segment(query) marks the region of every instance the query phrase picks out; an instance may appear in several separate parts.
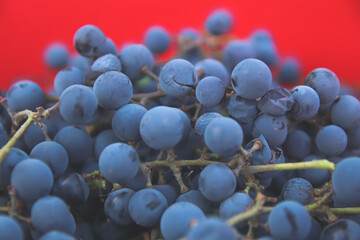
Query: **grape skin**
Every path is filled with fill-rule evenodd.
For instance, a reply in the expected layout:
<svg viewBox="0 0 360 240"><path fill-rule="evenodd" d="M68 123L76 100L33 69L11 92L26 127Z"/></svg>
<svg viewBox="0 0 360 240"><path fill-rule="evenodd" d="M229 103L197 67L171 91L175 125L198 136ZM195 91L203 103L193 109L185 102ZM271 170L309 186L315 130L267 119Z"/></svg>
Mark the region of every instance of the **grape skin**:
<svg viewBox="0 0 360 240"><path fill-rule="evenodd" d="M22 240L23 238L23 234L21 229L17 223L11 218L7 216L0 216L0 239L5 240Z"/></svg>

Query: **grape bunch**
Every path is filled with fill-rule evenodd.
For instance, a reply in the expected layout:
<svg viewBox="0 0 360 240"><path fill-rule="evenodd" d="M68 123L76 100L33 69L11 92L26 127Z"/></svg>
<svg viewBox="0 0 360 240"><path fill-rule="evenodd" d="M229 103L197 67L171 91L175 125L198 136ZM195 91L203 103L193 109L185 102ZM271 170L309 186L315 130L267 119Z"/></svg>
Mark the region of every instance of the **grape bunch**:
<svg viewBox="0 0 360 240"><path fill-rule="evenodd" d="M76 30L73 41L78 55L72 58L64 45L53 44L44 52L47 66L58 70L52 91L44 92L34 81L22 80L12 85L1 100L0 113L0 240L37 240L106 239L225 240L246 239L271 240L340 240L360 239L360 103L354 90L342 87L336 74L328 68L316 68L301 81L301 66L296 58L279 56L274 40L267 30L258 30L246 39L238 39L229 34L234 22L229 11L221 9L210 14L205 23L203 33L187 27L174 37L161 26L152 26L145 34L143 43L128 44L119 51L114 42L97 26L87 24ZM164 55L175 43L178 47L178 55L164 61Z"/></svg>

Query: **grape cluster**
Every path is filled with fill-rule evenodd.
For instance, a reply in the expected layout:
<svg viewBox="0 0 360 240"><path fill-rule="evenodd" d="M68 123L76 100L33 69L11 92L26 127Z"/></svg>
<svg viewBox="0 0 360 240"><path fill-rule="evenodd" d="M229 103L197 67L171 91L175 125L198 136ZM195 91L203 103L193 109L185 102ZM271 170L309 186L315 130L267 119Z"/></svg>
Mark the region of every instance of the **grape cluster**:
<svg viewBox="0 0 360 240"><path fill-rule="evenodd" d="M55 44L48 47L44 58L48 66L59 70L54 80L53 92L45 93L35 82L24 80L15 83L6 93L0 107L0 189L0 239L7 240L135 239L195 240L246 239L303 240L360 239L360 102L354 93L341 93L340 81L334 72L326 68L315 68L301 83L301 66L296 58L279 56L272 34L264 30L257 30L249 38L228 41L233 19L228 11L221 9L212 13L205 21L205 33L201 34L189 27L174 38L163 26L153 26L146 31L143 43L129 44L119 51L113 41L96 25L84 25L74 35L74 45L79 55L74 58L69 57L66 46ZM158 61L173 44L175 39L179 50L177 56L164 62Z"/></svg>

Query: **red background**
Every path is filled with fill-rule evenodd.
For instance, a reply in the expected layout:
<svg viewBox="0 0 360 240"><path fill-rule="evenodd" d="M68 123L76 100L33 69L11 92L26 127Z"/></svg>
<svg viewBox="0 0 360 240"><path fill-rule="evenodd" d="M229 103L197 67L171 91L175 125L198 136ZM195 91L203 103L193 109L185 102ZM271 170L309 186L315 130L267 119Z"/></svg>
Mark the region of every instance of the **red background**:
<svg viewBox="0 0 360 240"><path fill-rule="evenodd" d="M86 0L0 0L0 27L1 31L0 44L0 88L6 88L17 79L25 77L39 82L43 85L52 85L54 72L50 72L45 67L42 60L43 50L49 42L58 40L65 42L73 52L72 40L75 32L83 24L93 24L99 26L107 36L113 39L119 47L124 41L141 41L145 30L151 25L156 24L162 25L174 34L184 27L190 26L201 29L205 19L210 12L218 7L225 7L233 13L235 23L233 34L241 38L247 37L255 29L261 27L269 29L273 33L279 52L283 55L296 55L302 62L304 76L313 69L319 67L327 67L334 71L342 81L360 86L360 0L293 0L289 1L273 0L248 0L244 1L236 0L208 1L184 0L180 1L162 0L143 1L127 0L112 1Z"/></svg>

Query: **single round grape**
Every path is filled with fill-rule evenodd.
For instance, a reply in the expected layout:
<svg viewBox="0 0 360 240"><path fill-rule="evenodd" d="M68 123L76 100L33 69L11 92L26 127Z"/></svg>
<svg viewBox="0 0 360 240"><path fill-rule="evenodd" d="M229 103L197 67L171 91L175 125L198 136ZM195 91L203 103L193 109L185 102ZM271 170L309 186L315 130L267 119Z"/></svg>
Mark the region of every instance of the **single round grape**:
<svg viewBox="0 0 360 240"><path fill-rule="evenodd" d="M304 158L310 154L311 148L312 145L310 136L305 132L299 129L292 129L288 134L286 139L284 145L283 145L286 155L293 159L300 160Z"/></svg>
<svg viewBox="0 0 360 240"><path fill-rule="evenodd" d="M358 99L350 95L343 95L336 99L331 108L330 114L331 120L333 123L339 126L344 129L349 130L354 128L360 125L360 103Z"/></svg>
<svg viewBox="0 0 360 240"><path fill-rule="evenodd" d="M294 103L289 113L291 117L296 119L297 120L303 120L311 118L315 116L319 109L320 105L320 100L318 95L315 90L307 86L306 86L300 85L302 86L297 86L293 88L290 92L294 98Z"/></svg>
<svg viewBox="0 0 360 240"><path fill-rule="evenodd" d="M191 203L187 202L177 202L172 205L168 208L165 211L161 218L160 227L161 232L165 240L176 240L181 238L185 236L190 229L192 224L201 222L205 220L206 218L204 214L199 207Z"/></svg>
<svg viewBox="0 0 360 240"><path fill-rule="evenodd" d="M108 110L115 110L128 103L132 97L133 91L133 87L131 82L129 78L124 74L120 72L116 71L109 71L100 75L96 80L93 87L93 90L100 106Z"/></svg>
<svg viewBox="0 0 360 240"><path fill-rule="evenodd" d="M345 131L341 128L335 125L328 125L321 129L318 133L315 140L317 148L322 152L328 156L335 156L341 154L345 149L347 145L347 135Z"/></svg>
<svg viewBox="0 0 360 240"><path fill-rule="evenodd" d="M53 192L52 190L53 195L58 196L69 204L79 204L83 203L88 199L89 195L89 188L84 179L80 174L76 173L67 173L63 175L58 177L55 181L53 187Z"/></svg>
<svg viewBox="0 0 360 240"><path fill-rule="evenodd" d="M50 169L43 161L36 159L25 159L17 164L13 170L11 174L11 185L15 187L17 195L24 201L28 203L31 203L44 196L49 193L53 185L53 175Z"/></svg>
<svg viewBox="0 0 360 240"><path fill-rule="evenodd" d="M300 78L301 71L299 62L297 59L293 58L286 58L282 64L280 68L279 77L279 81L282 83L296 83Z"/></svg>
<svg viewBox="0 0 360 240"><path fill-rule="evenodd" d="M244 60L237 64L232 72L231 76L231 80L232 86L237 94L246 99L254 100L263 96L270 88L272 80L272 75L270 70L268 66L263 62L257 59L250 58Z"/></svg>
<svg viewBox="0 0 360 240"><path fill-rule="evenodd" d="M208 32L213 35L220 35L228 31L229 31L232 26L233 22L231 14L228 11L221 9L215 11L209 15L205 22L205 27Z"/></svg>
<svg viewBox="0 0 360 240"><path fill-rule="evenodd" d="M0 216L0 239L5 240L22 240L23 238L23 234L21 229L17 222L11 218L7 216Z"/></svg>
<svg viewBox="0 0 360 240"><path fill-rule="evenodd" d="M198 135L203 136L206 128L210 121L216 118L218 118L222 117L222 115L218 113L214 112L209 112L201 115L196 122L195 127L195 131Z"/></svg>
<svg viewBox="0 0 360 240"><path fill-rule="evenodd" d="M201 77L206 77L211 76L219 78L225 86L230 86L230 78L229 73L225 66L224 67L223 63L218 60L211 58L207 58L197 62L195 66L196 71L200 72L200 74L204 76ZM199 77L198 75L199 79L200 81L200 75Z"/></svg>
<svg viewBox="0 0 360 240"><path fill-rule="evenodd" d="M110 193L107 197L104 206L104 210L107 217L115 223L121 226L127 226L133 223L133 222L130 216L129 209L129 203L131 198L134 194L135 192L131 189L125 188L121 188L123 189L120 189Z"/></svg>
<svg viewBox="0 0 360 240"><path fill-rule="evenodd" d="M91 66L91 69L96 72L102 72L102 73L110 71L121 71L121 64L119 58L113 54L110 53L98 58L97 58Z"/></svg>
<svg viewBox="0 0 360 240"><path fill-rule="evenodd" d="M65 67L68 61L69 56L68 51L68 50L64 44L58 43L54 43L47 47L47 48L44 53L44 60L46 65L51 68L57 69Z"/></svg>
<svg viewBox="0 0 360 240"><path fill-rule="evenodd" d="M163 194L167 200L167 202L169 206L174 203L177 197L177 194L175 190L171 185L167 184L163 184L159 185L153 185L154 189L157 190Z"/></svg>
<svg viewBox="0 0 360 240"><path fill-rule="evenodd" d="M191 229L187 235L187 239L190 240L221 240L225 239L230 240L234 240L238 239L237 235L234 229L225 222L221 221L220 219L214 218L209 218L204 221L196 225L192 228Z"/></svg>
<svg viewBox="0 0 360 240"><path fill-rule="evenodd" d="M249 41L237 40L233 40L228 43L223 52L223 61L229 72L232 72L236 65L243 60L250 58L255 58L256 55L255 50Z"/></svg>
<svg viewBox="0 0 360 240"><path fill-rule="evenodd" d="M99 56L103 56L109 54L113 54L114 56L118 56L118 52L117 47L113 41L113 40L107 37L106 38L105 44L101 47L99 52Z"/></svg>
<svg viewBox="0 0 360 240"><path fill-rule="evenodd" d="M74 240L76 239L72 236L60 231L52 231L48 232L39 239L40 240Z"/></svg>
<svg viewBox="0 0 360 240"><path fill-rule="evenodd" d="M341 239L352 240L356 240L359 238L360 234L360 225L355 222L350 220L340 219L330 224L326 227L324 229L321 233L320 238L319 240L336 240Z"/></svg>
<svg viewBox="0 0 360 240"><path fill-rule="evenodd" d="M199 189L202 194L209 200L218 202L223 200L227 198L233 194L235 190L236 186L236 178L234 174L230 169L230 168L224 165L218 164L211 164L203 169L200 174L199 181ZM218 180L221 179L221 181Z"/></svg>
<svg viewBox="0 0 360 240"><path fill-rule="evenodd" d="M212 202L207 199L202 195L200 191L196 190L191 190L187 192L180 195L176 200L176 202L189 202L197 206L206 214L207 214L211 213L212 209Z"/></svg>
<svg viewBox="0 0 360 240"><path fill-rule="evenodd" d="M170 36L168 32L163 27L159 26L153 26L146 31L145 36L145 44L150 50L152 52L155 54L159 54L165 52L168 48L170 44Z"/></svg>
<svg viewBox="0 0 360 240"><path fill-rule="evenodd" d="M310 204L314 202L314 191L313 187L310 182L304 179L300 178L292 178L285 183L282 189L282 198L285 200L291 200L296 201L304 205Z"/></svg>
<svg viewBox="0 0 360 240"><path fill-rule="evenodd" d="M99 167L100 171L105 178L109 181L113 183L122 183L134 177L139 169L139 158L135 150L130 146L124 143L114 143L109 145L104 149L100 155L99 160Z"/></svg>
<svg viewBox="0 0 360 240"><path fill-rule="evenodd" d="M113 143L119 142L121 141L115 134L113 130L109 129L108 129L99 133L96 137L94 143L94 152L97 159L98 159L102 151L109 145Z"/></svg>
<svg viewBox="0 0 360 240"><path fill-rule="evenodd" d="M76 49L79 54L86 57L92 57L99 56L101 49L102 48L103 48L106 43L106 38L103 32L97 26L91 25L84 25L76 31L73 41Z"/></svg>
<svg viewBox="0 0 360 240"><path fill-rule="evenodd" d="M263 135L271 147L272 146L279 146L283 144L286 139L287 135L287 120L285 116L277 117L266 114L263 114L258 116L254 122L253 126L252 135L255 138L261 136L259 135Z"/></svg>
<svg viewBox="0 0 360 240"><path fill-rule="evenodd" d="M68 67L59 71L55 77L54 82L54 89L56 93L56 94L60 96L65 89L72 85L79 84L84 86L86 82L86 78L83 72L78 68L73 66L74 67Z"/></svg>
<svg viewBox="0 0 360 240"><path fill-rule="evenodd" d="M256 58L262 61L268 65L269 66L273 66L277 64L279 59L279 57L274 43L271 34L266 30L259 29L261 30L257 30L252 34L251 39L251 43L255 50L256 54Z"/></svg>
<svg viewBox="0 0 360 240"><path fill-rule="evenodd" d="M257 105L257 101L253 100L248 100L239 96L239 95L234 94L236 95L231 96L229 101L226 107L226 109L229 115L235 119L241 124L245 124L252 123L256 117L259 111L258 112Z"/></svg>
<svg viewBox="0 0 360 240"><path fill-rule="evenodd" d="M219 104L224 97L225 95L225 88L220 79L216 77L204 77L199 83L196 88L196 96L199 102L203 105L209 107L215 106Z"/></svg>
<svg viewBox="0 0 360 240"><path fill-rule="evenodd" d="M165 210L167 209L168 205L167 201L163 194L158 191L154 189L144 189L135 193L130 200L129 205L129 212L132 219L139 225L145 227L153 227L157 225L160 221L160 219Z"/></svg>

